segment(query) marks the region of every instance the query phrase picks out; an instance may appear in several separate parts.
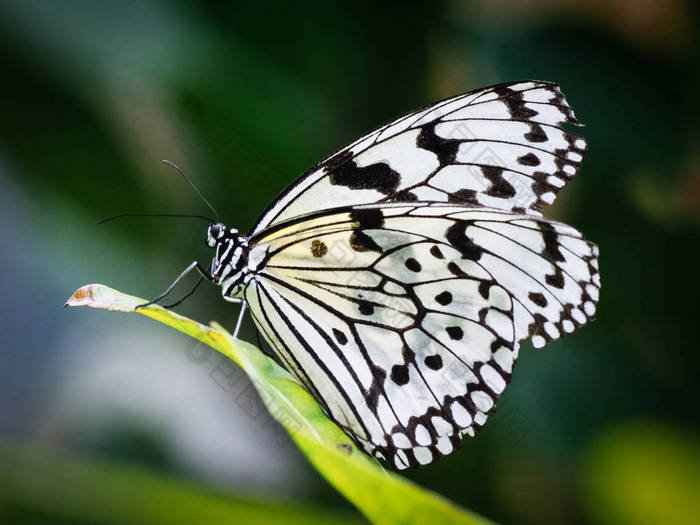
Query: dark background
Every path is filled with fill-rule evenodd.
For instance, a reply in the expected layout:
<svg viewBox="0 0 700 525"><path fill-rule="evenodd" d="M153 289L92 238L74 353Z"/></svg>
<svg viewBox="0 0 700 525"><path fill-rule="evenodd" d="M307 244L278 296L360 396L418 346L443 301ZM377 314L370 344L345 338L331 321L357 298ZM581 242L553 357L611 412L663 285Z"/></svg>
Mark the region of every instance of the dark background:
<svg viewBox="0 0 700 525"><path fill-rule="evenodd" d="M526 344L511 385L483 431L455 454L406 476L473 510L503 523L689 523L699 515L700 447L698 440L698 256L700 217L697 15L693 1L463 1L396 3L258 2L239 7L232 2L74 2L0 1L0 352L0 521L44 523L175 523L187 516L171 494L157 492L149 482L213 499L244 522L283 518L356 520L357 512L328 486L255 402L241 373L202 346L142 318L87 310L64 311L61 304L80 285L96 281L142 297L154 297L195 257L206 263L212 256L204 246L205 224L195 220L127 219L96 227L95 220L121 212L207 213L192 191L161 159L176 161L212 201L227 224L246 231L269 201L301 172L337 148L391 118L434 100L497 82L538 78L560 83L584 128L590 151L578 176L545 213L577 227L601 247L602 294L597 319L574 335L536 351ZM177 311L205 322L213 318L232 329L237 309L221 300L218 289L207 285ZM214 523L213 504L205 504L196 521ZM242 337L255 341L251 324ZM150 515L138 515L140 500Z"/></svg>

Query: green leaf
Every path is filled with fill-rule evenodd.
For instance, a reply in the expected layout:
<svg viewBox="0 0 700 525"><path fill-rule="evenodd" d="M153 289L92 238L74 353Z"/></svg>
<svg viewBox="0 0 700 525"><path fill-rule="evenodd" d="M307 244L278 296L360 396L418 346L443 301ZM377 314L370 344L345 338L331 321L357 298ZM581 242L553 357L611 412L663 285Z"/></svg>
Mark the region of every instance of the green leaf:
<svg viewBox="0 0 700 525"><path fill-rule="evenodd" d="M359 509L367 518L376 523L445 523L484 524L490 522L407 480L383 469L379 463L365 454L331 421L327 418L311 395L299 384L293 376L251 344L235 339L218 324L206 326L156 305L135 309L146 300L124 294L102 285L94 284L79 288L67 302L66 306L86 306L124 312L135 312L152 318L203 342L234 361L247 373L272 416L282 424L299 447L322 476Z"/></svg>

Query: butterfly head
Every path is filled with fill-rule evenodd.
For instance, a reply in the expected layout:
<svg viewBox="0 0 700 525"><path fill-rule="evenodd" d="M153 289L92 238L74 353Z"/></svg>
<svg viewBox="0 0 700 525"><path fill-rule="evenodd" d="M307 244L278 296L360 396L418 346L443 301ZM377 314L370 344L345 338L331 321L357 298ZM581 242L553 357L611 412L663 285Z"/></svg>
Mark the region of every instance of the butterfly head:
<svg viewBox="0 0 700 525"><path fill-rule="evenodd" d="M216 250L212 262L210 272L213 281L226 287L236 284L247 261L248 243L247 237L243 236L234 228L227 228L223 223L217 222L210 225L208 229L206 242L209 247Z"/></svg>
<svg viewBox="0 0 700 525"><path fill-rule="evenodd" d="M206 242L208 247L212 248L216 247L217 243L225 236L227 229L223 223L217 222L210 225L207 231L207 238Z"/></svg>

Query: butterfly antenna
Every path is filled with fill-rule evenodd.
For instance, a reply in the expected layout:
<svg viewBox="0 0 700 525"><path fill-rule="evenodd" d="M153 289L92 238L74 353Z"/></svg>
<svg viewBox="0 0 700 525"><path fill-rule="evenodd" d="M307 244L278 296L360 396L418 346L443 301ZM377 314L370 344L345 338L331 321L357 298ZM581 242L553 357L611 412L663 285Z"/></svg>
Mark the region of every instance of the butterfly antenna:
<svg viewBox="0 0 700 525"><path fill-rule="evenodd" d="M177 165L172 162L168 160L164 159L162 162L176 170L190 185L196 193L207 206L213 211L217 221L219 217L217 212L210 202L205 198L196 186L184 173Z"/></svg>
<svg viewBox="0 0 700 525"><path fill-rule="evenodd" d="M96 222L96 225L98 225L114 220L121 218L128 217L164 217L173 218L171 217L180 218L198 218L206 221L210 223L216 222L209 217L201 215L181 214L161 214L139 213L124 213L102 219Z"/></svg>

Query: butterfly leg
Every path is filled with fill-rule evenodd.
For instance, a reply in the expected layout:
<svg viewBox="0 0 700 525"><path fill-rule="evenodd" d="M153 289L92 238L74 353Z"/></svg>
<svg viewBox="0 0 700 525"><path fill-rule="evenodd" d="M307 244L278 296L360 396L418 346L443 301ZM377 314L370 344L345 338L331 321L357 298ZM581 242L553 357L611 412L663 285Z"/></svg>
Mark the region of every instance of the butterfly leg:
<svg viewBox="0 0 700 525"><path fill-rule="evenodd" d="M182 303L192 295L193 295L200 285L205 278L205 276L201 276L197 282L191 290L187 294L177 301L173 303L167 305L163 305L164 308L169 309L176 307Z"/></svg>
<svg viewBox="0 0 700 525"><path fill-rule="evenodd" d="M245 300L241 300L241 307L234 331L233 337L236 339L238 338L238 334L240 329L245 312L247 306L247 302Z"/></svg>
<svg viewBox="0 0 700 525"><path fill-rule="evenodd" d="M211 280L207 271L197 261L193 261L166 289L165 291L156 298L146 303L137 306L136 309L145 307L156 303L166 297L183 278L195 268L201 273L200 283L203 277ZM183 298L183 300L191 295L199 285L199 282L196 287ZM168 306L172 306L180 304L181 300L173 305Z"/></svg>

